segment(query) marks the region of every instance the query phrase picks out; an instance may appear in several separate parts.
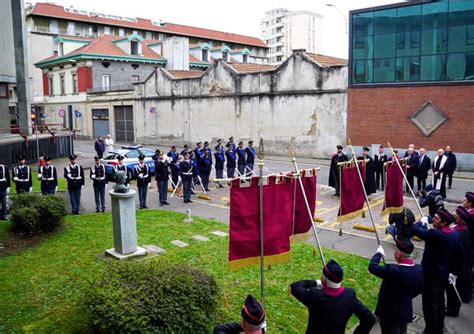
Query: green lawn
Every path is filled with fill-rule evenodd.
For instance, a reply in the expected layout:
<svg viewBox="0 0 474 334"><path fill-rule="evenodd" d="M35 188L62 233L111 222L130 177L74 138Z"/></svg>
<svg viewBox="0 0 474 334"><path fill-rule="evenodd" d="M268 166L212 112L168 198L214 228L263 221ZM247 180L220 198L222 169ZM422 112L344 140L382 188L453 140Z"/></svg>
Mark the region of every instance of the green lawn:
<svg viewBox="0 0 474 334"><path fill-rule="evenodd" d="M97 259L95 255L113 246L111 214L89 214L78 216L68 216L65 230L43 238L39 244L0 259L0 332L53 332L68 333L89 331L87 317L82 308L82 297L86 292L86 280L94 281L105 267L105 263ZM196 218L193 224L182 223L183 214L158 211L138 211L137 215L139 244L155 244L168 250L162 257L168 261L186 263L203 270L214 276L222 290L223 321L239 320L240 308L248 292L259 297L259 271L258 267L235 270L227 270L228 238L222 238L208 233L215 230L228 231L227 225L214 221ZM313 246L304 243L293 245L292 261L286 264L276 265L265 272L266 284L266 303L268 333L303 333L306 325L307 310L288 294L287 285L295 280L319 278L321 270L320 259L313 256ZM334 258L344 265L347 286L355 287L361 299L374 309L379 281L367 273L368 259L327 250L326 258ZM8 236L9 223L1 223L0 228L0 241ZM189 247L179 248L170 244L175 238L189 243ZM196 234L204 235L210 238L211 242L199 242L190 237Z"/></svg>
<svg viewBox="0 0 474 334"><path fill-rule="evenodd" d="M32 172L33 190L33 192L41 192L40 183L37 176L39 174L36 172ZM67 182L58 171L58 190L67 190ZM11 194L16 194L16 186L12 179L11 184Z"/></svg>

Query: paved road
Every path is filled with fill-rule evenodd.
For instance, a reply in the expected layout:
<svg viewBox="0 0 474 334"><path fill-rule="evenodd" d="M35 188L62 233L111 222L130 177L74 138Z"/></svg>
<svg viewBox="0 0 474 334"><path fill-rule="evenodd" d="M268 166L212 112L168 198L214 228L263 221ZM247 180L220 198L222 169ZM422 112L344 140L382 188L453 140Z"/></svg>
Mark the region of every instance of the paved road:
<svg viewBox="0 0 474 334"><path fill-rule="evenodd" d="M374 233L353 228L357 224L368 227L372 226L368 213L365 219L361 217L342 224L342 226L337 223L337 210L339 206L339 198L332 196L333 190L325 186L329 169L326 161L306 159L300 159L299 168L312 168L316 166L321 168L318 177L320 185L318 188L316 216L320 217L324 222L318 223L318 233L322 246L370 258L377 246ZM184 213L187 208L191 209L193 215L229 223L229 188L213 189L207 195L211 200L200 199L194 196L194 203L185 205L177 195L169 199L170 206L159 207L156 184L152 183L148 197L148 207L157 208ZM385 234L386 224L386 218L380 215L383 202L383 193L379 192L370 196L371 208L374 214L377 232L386 250L388 260L393 262L393 243L390 237ZM472 316L474 309L474 304L463 305L460 317L455 319L451 318L446 319L447 333L471 333L474 322ZM269 157L265 163L267 173L288 171L292 169L292 164L281 157ZM450 191L451 198L461 199L465 192L474 188L473 179L455 179L455 189ZM92 146L89 142L76 141L75 149L80 158L80 163L87 166L84 160L91 161L94 154ZM414 323L410 326L409 333L421 333L424 326L421 307L421 296L414 301L414 310L417 317ZM87 182L82 198L83 211L91 212L95 211L94 198L91 182ZM405 205L413 210L416 216L420 216L412 199L406 198ZM418 242L415 258L419 262L422 256L423 242ZM456 204L446 204L450 210L455 210ZM379 327L375 326L371 333L380 333ZM65 164L65 160L55 162L58 167ZM110 199L107 195L107 209L110 209ZM307 242L314 243L314 236ZM338 234L342 227L342 237Z"/></svg>

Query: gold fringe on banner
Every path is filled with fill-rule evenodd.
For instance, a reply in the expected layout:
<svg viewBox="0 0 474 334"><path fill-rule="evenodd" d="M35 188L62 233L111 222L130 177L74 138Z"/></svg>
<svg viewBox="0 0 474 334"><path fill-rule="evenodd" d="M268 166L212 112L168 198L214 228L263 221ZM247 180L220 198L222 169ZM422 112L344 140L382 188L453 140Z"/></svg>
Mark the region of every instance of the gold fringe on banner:
<svg viewBox="0 0 474 334"><path fill-rule="evenodd" d="M364 209L359 209L361 210L358 210L349 214L347 214L343 216L338 216L338 219L339 223L342 223L353 219L361 216L364 211Z"/></svg>
<svg viewBox="0 0 474 334"><path fill-rule="evenodd" d="M387 207L389 208L385 208L382 212L382 216L389 214L396 213L401 213L405 210L404 209L403 207Z"/></svg>
<svg viewBox="0 0 474 334"><path fill-rule="evenodd" d="M307 241L310 235L310 231L308 231L304 233L296 234L292 235L290 238L291 243L294 243L303 242Z"/></svg>
<svg viewBox="0 0 474 334"><path fill-rule="evenodd" d="M255 256L257 257L253 257L242 259L229 261L229 269L238 269L247 267L251 266L255 266L260 264L260 256ZM277 254L278 255L265 256L264 261L265 265L270 265L284 263L290 261L290 251L285 253Z"/></svg>

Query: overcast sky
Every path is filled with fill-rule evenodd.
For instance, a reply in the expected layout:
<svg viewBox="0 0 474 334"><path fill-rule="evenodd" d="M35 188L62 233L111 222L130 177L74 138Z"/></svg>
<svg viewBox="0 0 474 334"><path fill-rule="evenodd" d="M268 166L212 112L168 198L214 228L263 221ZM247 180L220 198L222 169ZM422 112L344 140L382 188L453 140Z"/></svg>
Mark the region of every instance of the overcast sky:
<svg viewBox="0 0 474 334"><path fill-rule="evenodd" d="M325 6L326 2L333 4L348 16L348 10L369 7L391 3L402 2L403 0L274 0L241 0L237 1L185 0L135 0L131 1L111 0L52 0L52 2L68 7L72 6L77 9L124 16L144 18L188 25L259 37L260 37L259 24L264 15L265 11L280 7L286 8L290 10L310 10L323 15L325 23L324 28L323 50L325 54L347 58L347 41L345 31L345 17L334 8ZM44 1L31 1L25 0L25 2L46 2Z"/></svg>

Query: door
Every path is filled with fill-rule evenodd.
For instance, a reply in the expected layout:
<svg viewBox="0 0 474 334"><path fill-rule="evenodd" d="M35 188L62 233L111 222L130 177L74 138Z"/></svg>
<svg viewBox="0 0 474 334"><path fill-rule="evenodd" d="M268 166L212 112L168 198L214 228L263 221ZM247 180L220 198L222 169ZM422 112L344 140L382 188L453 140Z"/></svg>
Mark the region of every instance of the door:
<svg viewBox="0 0 474 334"><path fill-rule="evenodd" d="M134 143L134 136L133 113L133 106L114 106L115 124L115 134L116 142L123 142Z"/></svg>
<svg viewBox="0 0 474 334"><path fill-rule="evenodd" d="M98 138L98 136L101 136L105 137L108 133L109 135L109 110L107 109L92 109L93 129L93 134L94 138Z"/></svg>

